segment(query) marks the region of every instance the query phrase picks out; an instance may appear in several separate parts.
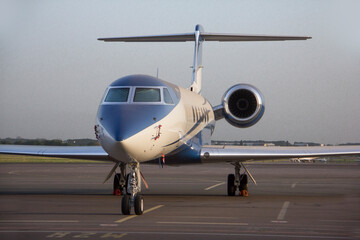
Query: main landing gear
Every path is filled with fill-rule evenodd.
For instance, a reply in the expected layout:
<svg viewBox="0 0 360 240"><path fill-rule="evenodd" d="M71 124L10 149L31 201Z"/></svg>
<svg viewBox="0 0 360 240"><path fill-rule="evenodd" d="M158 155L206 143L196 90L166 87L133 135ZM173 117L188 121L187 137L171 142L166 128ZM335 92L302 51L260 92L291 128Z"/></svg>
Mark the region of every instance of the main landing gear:
<svg viewBox="0 0 360 240"><path fill-rule="evenodd" d="M253 180L254 182L254 180L251 175L247 170L244 165L243 165L238 162L234 163L231 164L235 166L235 174L230 174L228 175L227 184L227 192L228 196L235 196L236 191L238 188L239 192L239 195L242 196L247 197L248 195L248 175L244 173L245 174L240 174L241 165L243 166L245 170L250 176Z"/></svg>

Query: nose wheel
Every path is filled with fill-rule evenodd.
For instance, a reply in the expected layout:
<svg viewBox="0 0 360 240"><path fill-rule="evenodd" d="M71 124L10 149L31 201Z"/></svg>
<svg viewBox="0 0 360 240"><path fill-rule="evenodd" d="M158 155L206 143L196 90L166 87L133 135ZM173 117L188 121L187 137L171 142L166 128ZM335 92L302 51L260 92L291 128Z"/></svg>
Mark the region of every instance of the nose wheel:
<svg viewBox="0 0 360 240"><path fill-rule="evenodd" d="M138 194L139 195L136 195L134 203L134 210L136 215L142 215L144 210L144 201L143 196Z"/></svg>
<svg viewBox="0 0 360 240"><path fill-rule="evenodd" d="M133 200L132 199L131 195L130 195L127 194L122 197L122 203L121 208L123 216L124 215L130 215L131 211L131 208L134 207L134 211L136 215L142 215L144 211L144 200L142 195L138 194L135 196Z"/></svg>
<svg viewBox="0 0 360 240"><path fill-rule="evenodd" d="M129 215L131 210L131 199L130 195L125 194L122 198L121 208L123 216L124 215Z"/></svg>

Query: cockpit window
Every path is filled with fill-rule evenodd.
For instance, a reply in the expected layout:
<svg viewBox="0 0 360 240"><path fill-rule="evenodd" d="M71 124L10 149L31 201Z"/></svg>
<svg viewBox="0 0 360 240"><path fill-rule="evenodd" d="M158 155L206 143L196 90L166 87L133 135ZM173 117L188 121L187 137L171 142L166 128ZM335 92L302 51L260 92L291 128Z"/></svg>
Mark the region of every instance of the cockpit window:
<svg viewBox="0 0 360 240"><path fill-rule="evenodd" d="M174 103L169 92L167 88L164 88L163 91L164 98L164 102L168 104L172 104Z"/></svg>
<svg viewBox="0 0 360 240"><path fill-rule="evenodd" d="M133 102L159 102L161 101L160 94L160 89L156 88L136 88Z"/></svg>
<svg viewBox="0 0 360 240"><path fill-rule="evenodd" d="M110 88L105 99L105 102L127 102L130 88Z"/></svg>

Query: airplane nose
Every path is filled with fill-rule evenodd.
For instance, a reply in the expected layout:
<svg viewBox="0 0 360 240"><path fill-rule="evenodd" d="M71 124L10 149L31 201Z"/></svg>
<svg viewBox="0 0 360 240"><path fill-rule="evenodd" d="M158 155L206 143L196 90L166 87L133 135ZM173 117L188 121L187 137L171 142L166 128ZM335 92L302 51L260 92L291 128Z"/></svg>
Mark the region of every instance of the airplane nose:
<svg viewBox="0 0 360 240"><path fill-rule="evenodd" d="M98 119L102 126L113 139L118 142L125 140L130 137L144 129L150 126L164 117L171 111L171 107L164 105L154 105L150 106L146 105L121 104L107 105L105 104L100 106L98 114Z"/></svg>
<svg viewBox="0 0 360 240"><path fill-rule="evenodd" d="M137 120L133 118L135 114L130 108L129 110L126 106L106 105L100 107L98 117L101 124L109 135L116 141L119 142L125 140L133 135L137 132L141 130L136 124Z"/></svg>
<svg viewBox="0 0 360 240"><path fill-rule="evenodd" d="M117 142L120 142L128 138L129 137L131 137L131 135L127 133L126 128L124 128L120 125L121 126L117 125L109 124L109 121L106 121L105 125L104 123L103 125L106 130L111 137Z"/></svg>

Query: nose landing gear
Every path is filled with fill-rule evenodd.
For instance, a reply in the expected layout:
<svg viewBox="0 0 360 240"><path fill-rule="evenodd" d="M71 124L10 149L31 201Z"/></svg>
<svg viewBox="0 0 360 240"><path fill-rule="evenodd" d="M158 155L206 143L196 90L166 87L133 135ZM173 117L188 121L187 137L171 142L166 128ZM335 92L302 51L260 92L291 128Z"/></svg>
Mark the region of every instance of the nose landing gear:
<svg viewBox="0 0 360 240"><path fill-rule="evenodd" d="M138 215L142 215L144 210L144 200L142 195L140 195L141 189L141 176L139 168L139 163L130 163L131 171L127 176L127 179L126 190L124 195L122 199L122 204L121 208L124 215L129 215L131 211L131 207L134 207L135 214Z"/></svg>

